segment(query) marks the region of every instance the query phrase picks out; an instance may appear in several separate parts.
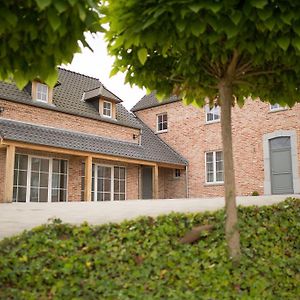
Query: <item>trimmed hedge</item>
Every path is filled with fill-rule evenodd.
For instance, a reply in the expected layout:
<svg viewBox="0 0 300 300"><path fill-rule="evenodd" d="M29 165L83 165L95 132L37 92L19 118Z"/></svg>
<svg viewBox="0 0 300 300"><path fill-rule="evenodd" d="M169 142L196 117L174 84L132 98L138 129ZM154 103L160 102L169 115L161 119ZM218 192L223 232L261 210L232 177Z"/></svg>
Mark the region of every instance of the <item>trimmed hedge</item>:
<svg viewBox="0 0 300 300"><path fill-rule="evenodd" d="M0 299L139 299L198 299L299 299L300 291L300 199L289 199L277 205L261 207L239 207L240 228L243 257L239 268L234 268L227 256L223 225L225 216L223 210L212 213L182 214L174 213L156 218L145 217L119 224L110 224L102 226L91 226L84 224L77 226L62 224L57 219L51 224L41 226L18 236L0 241ZM194 226L200 224L215 224L216 228L211 233L203 233L200 240L193 245L179 244L179 238Z"/></svg>

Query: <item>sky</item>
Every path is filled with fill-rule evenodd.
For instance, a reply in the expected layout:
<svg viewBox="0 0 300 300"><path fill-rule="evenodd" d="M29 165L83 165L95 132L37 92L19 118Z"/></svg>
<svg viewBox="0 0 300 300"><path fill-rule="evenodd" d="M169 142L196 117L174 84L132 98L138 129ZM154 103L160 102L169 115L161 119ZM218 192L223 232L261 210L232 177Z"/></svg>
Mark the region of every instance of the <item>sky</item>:
<svg viewBox="0 0 300 300"><path fill-rule="evenodd" d="M104 85L108 89L124 101L123 104L127 109L131 109L133 105L145 95L146 91L142 90L137 87L132 87L128 84L124 85L124 74L119 73L110 78L109 76L114 59L114 58L107 54L106 45L103 35L100 33L96 35L86 34L86 40L93 50L93 52L87 48L82 48L82 53L75 54L72 63L68 65L63 65L62 67L67 69L73 71L99 79Z"/></svg>

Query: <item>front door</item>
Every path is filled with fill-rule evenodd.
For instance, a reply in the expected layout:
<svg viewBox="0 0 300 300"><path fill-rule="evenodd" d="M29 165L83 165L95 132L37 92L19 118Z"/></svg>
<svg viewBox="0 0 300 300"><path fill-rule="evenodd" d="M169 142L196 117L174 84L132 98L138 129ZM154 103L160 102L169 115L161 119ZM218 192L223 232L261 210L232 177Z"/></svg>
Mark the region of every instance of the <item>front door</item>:
<svg viewBox="0 0 300 300"><path fill-rule="evenodd" d="M291 146L290 137L279 137L270 140L270 156L271 178L271 188L272 194L293 194L293 178L292 167L291 150Z"/></svg>
<svg viewBox="0 0 300 300"><path fill-rule="evenodd" d="M153 184L152 177L152 168L150 167L142 167L142 199L152 199L153 197L153 193L152 188Z"/></svg>

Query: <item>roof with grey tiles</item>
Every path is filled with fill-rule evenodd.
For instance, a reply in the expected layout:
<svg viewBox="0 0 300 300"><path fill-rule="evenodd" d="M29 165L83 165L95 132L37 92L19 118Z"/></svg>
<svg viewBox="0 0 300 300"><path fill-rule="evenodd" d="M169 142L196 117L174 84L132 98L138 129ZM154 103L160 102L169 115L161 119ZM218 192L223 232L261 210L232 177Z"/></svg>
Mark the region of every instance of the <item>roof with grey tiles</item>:
<svg viewBox="0 0 300 300"><path fill-rule="evenodd" d="M101 117L95 106L87 101L83 101L83 95L85 91L88 91L93 89L102 88L102 96L107 98L114 97L111 99L118 99L117 103L122 101L119 98L104 87L104 86L98 79L60 68L59 69L59 78L58 80L60 84L54 88L53 99L53 104L49 104L32 100L30 93L26 89L22 90L18 89L15 84L0 82L0 99L8 100L40 107L80 116L117 124L124 126L136 128L140 128L140 125L131 113L127 111L123 105L119 103L116 106L116 120Z"/></svg>
<svg viewBox="0 0 300 300"><path fill-rule="evenodd" d="M85 91L84 92L83 96L83 100L88 101L88 100L97 99L102 96L103 98L110 99L115 102L118 103L124 102L121 99L111 92L103 85L102 86Z"/></svg>
<svg viewBox="0 0 300 300"><path fill-rule="evenodd" d="M0 118L0 134L3 139L24 142L32 144L50 146L93 153L105 154L122 157L157 162L179 165L187 165L187 161L158 137L151 129L144 124L140 122L140 126L142 126L142 132L141 145L134 143L119 141L94 135L87 134L66 130L20 122Z"/></svg>
<svg viewBox="0 0 300 300"><path fill-rule="evenodd" d="M146 95L134 105L131 111L134 112L145 109L162 105L175 102L182 100L181 99L174 95L166 99L163 99L160 103L156 97L156 92L152 92L148 95Z"/></svg>

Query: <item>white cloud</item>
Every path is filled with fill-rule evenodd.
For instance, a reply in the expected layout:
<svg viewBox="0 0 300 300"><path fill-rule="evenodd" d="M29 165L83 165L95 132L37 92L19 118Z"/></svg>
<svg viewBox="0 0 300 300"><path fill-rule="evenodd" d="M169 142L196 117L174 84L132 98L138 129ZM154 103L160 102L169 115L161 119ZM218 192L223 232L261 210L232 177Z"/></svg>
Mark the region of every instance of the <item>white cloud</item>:
<svg viewBox="0 0 300 300"><path fill-rule="evenodd" d="M110 78L109 76L114 59L107 54L106 45L103 34L99 34L95 35L87 34L86 36L86 40L93 50L93 52L87 48L83 48L81 53L75 54L74 58L71 64L62 66L65 68L85 75L97 78L112 92L122 99L125 107L129 109L139 100L143 97L146 92L136 87L132 87L128 84L124 85L124 74L120 73Z"/></svg>

